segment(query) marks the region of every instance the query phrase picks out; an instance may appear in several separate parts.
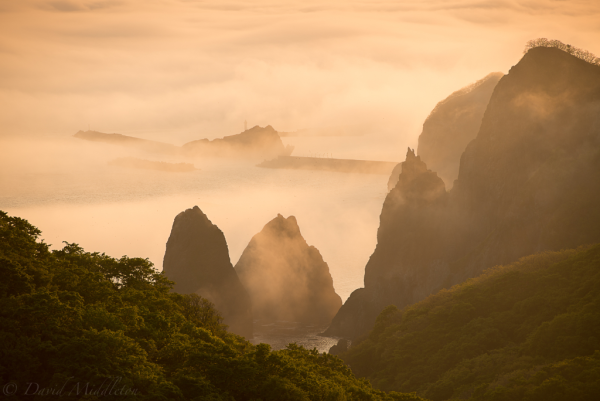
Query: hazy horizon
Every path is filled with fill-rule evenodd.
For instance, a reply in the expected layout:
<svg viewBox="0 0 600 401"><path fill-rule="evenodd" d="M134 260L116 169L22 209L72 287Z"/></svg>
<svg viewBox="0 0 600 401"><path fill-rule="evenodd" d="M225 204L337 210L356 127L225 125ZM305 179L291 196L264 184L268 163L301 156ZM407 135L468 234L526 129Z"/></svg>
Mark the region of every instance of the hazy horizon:
<svg viewBox="0 0 600 401"><path fill-rule="evenodd" d="M378 222L388 177L351 176L335 173L253 171L239 177L253 166L220 161L194 161L200 170L192 181L159 174L117 171L106 166L111 157L129 156L132 152L79 142L71 136L79 130L118 133L180 145L196 139L238 134L247 120L248 127L272 125L278 131L344 126L363 136L307 138L285 137L282 142L296 146L295 155L326 153L345 158L403 161L407 145L415 149L422 124L436 104L450 94L496 71L505 73L521 59L526 41L544 36L600 54L600 4L584 1L499 1L305 2L125 1L58 1L28 0L0 3L0 145L5 153L0 163L0 209L30 220L56 248L62 240L81 243L87 250L150 258L160 270L171 223L177 213L197 204L225 233L234 265L250 238L278 213L296 216L307 242L317 247L330 266L337 292L345 299L351 289L360 287L365 263L375 247ZM141 156L145 159L170 161L165 157Z"/></svg>
<svg viewBox="0 0 600 401"><path fill-rule="evenodd" d="M81 128L130 134L177 144L204 137L211 138L242 132L244 119L251 126L269 124L280 131L336 125L365 126L365 133L392 136L400 152L405 144L414 144L422 123L435 104L453 92L496 70L506 73L519 60L527 40L547 36L599 54L600 29L597 24L600 5L585 1L511 1L347 2L335 1L305 2L126 1L68 0L58 1L28 0L0 3L0 61L1 136L18 135L71 135Z"/></svg>

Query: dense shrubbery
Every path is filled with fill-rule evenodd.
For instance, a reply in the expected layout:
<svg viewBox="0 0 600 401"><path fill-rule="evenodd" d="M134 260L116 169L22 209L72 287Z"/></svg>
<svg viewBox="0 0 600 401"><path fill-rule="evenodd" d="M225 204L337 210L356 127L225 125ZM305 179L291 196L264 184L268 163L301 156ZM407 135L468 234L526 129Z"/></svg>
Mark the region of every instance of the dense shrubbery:
<svg viewBox="0 0 600 401"><path fill-rule="evenodd" d="M282 351L271 351L268 345L253 346L242 338L229 333L211 304L198 296L183 296L171 292L171 283L145 259L123 257L116 259L97 253L88 253L75 244L68 244L60 251L50 251L45 243L36 241L41 232L24 220L0 212L0 384L7 395L13 393L17 396L58 394L86 399L98 399L121 392L119 399L176 400L420 400L415 395L375 391L365 379L358 380L339 358L293 345Z"/></svg>
<svg viewBox="0 0 600 401"><path fill-rule="evenodd" d="M560 49L591 64L600 65L600 58L596 57L593 53L561 42L557 40L550 40L546 38L540 38L528 41L525 48L524 53L527 53L530 49L538 47L551 47Z"/></svg>
<svg viewBox="0 0 600 401"><path fill-rule="evenodd" d="M369 378L375 387L387 390L410 391L434 400L459 399L484 400L595 400L600 393L600 276L600 244L591 248L533 255L511 265L488 270L481 276L434 295L401 311L391 306L382 311L370 335L340 357L349 363L355 374Z"/></svg>

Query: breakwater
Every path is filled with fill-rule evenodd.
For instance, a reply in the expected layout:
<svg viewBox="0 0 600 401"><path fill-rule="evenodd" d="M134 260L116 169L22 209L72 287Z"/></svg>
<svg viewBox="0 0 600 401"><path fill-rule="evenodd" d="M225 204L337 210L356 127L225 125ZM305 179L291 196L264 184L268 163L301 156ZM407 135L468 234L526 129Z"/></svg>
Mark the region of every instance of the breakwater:
<svg viewBox="0 0 600 401"><path fill-rule="evenodd" d="M264 161L256 166L266 168L289 169L319 170L349 173L378 174L389 175L397 164L397 162L378 161L343 159L306 157L288 156L280 156L272 160Z"/></svg>

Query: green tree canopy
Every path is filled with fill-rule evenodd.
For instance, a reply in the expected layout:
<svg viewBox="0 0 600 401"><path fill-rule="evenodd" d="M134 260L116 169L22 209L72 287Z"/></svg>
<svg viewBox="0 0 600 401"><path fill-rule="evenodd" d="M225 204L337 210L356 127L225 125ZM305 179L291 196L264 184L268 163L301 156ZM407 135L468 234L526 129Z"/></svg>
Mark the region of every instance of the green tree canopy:
<svg viewBox="0 0 600 401"><path fill-rule="evenodd" d="M489 269L483 275L432 296L401 311L392 306L383 311L369 335L340 356L351 366L355 374L369 379L379 389L413 392L433 400L595 400L600 392L600 244L591 247L529 256L511 265Z"/></svg>
<svg viewBox="0 0 600 401"><path fill-rule="evenodd" d="M413 394L387 393L372 388L368 381L357 379L346 365L337 357L291 344L284 350L272 351L266 343L254 346L243 338L228 333L219 314L207 300L195 295L180 295L171 291L172 284L145 259L124 257L117 259L98 253L88 253L76 244L67 244L60 250L50 251L48 245L39 240L40 231L24 220L0 211L0 375L3 387L17 395L59 395L87 399L100 399L119 391L120 399L159 400L421 400Z"/></svg>

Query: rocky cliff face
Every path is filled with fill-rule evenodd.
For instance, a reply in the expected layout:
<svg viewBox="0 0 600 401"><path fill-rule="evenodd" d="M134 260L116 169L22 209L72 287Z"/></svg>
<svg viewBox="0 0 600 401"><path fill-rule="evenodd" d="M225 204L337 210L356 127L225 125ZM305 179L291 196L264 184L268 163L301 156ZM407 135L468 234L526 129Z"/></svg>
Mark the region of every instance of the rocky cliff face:
<svg viewBox="0 0 600 401"><path fill-rule="evenodd" d="M389 304L404 305L411 302L412 298L421 298L428 295L426 288L430 286L439 287L444 281L446 275L440 275L446 265L440 262L443 257L444 248L439 246L444 239L445 232L443 211L447 208L448 198L443 181L409 148L397 184L387 196L382 210L380 227L377 234L378 244L365 269L365 287L354 291L335 317L325 334L353 338L368 331L371 327L380 311Z"/></svg>
<svg viewBox="0 0 600 401"><path fill-rule="evenodd" d="M183 145L183 149L188 155L195 156L205 156L247 158L271 158L283 155L289 155L293 151L293 147L284 147L284 146L277 132L270 125L263 128L256 126L239 134L211 140L206 139L202 139L190 142Z"/></svg>
<svg viewBox="0 0 600 401"><path fill-rule="evenodd" d="M302 236L294 215L287 218L279 215L264 227L262 231L253 237L235 267L241 281L248 290L253 306L253 312L256 319L269 322L280 320L293 321L320 325L329 323L342 304L341 299L335 292L328 266L317 249L308 245Z"/></svg>
<svg viewBox="0 0 600 401"><path fill-rule="evenodd" d="M334 318L328 334L355 338L371 328L378 313L389 303L401 307L425 298L429 294L477 275L486 268L511 262L523 256L542 251L575 247L582 244L600 242L600 127L600 68L554 48L534 48L499 81L489 102L476 138L469 143L461 158L458 178L452 190L446 193L440 180L409 151L397 185L387 196L382 211L377 246L366 267L365 288L355 291Z"/></svg>
<svg viewBox="0 0 600 401"><path fill-rule="evenodd" d="M428 163L429 168L437 172L448 188L452 188L454 181L458 177L460 158L470 141L476 137L482 122L483 116L495 87L504 74L496 72L490 74L473 84L453 93L449 97L438 103L423 124L423 130L419 138L417 154Z"/></svg>
<svg viewBox="0 0 600 401"><path fill-rule="evenodd" d="M495 72L472 84L453 93L445 99L439 102L424 122L422 132L419 138L417 153L422 159L426 161L429 168L437 173L444 182L447 188L451 188L458 175L460 159L469 142L475 138L481 125L484 113L494 89L503 74L499 72ZM388 185L388 190L393 189L401 172L401 167L399 166L392 172Z"/></svg>
<svg viewBox="0 0 600 401"><path fill-rule="evenodd" d="M253 321L251 303L248 294L242 285L230 261L226 240L221 230L209 220L210 219L196 206L177 215L174 221L171 233L168 240L163 265L163 273L171 280L175 282L174 291L184 294L195 293L213 302L224 318L224 323L228 325L230 331L236 334L251 338Z"/></svg>

